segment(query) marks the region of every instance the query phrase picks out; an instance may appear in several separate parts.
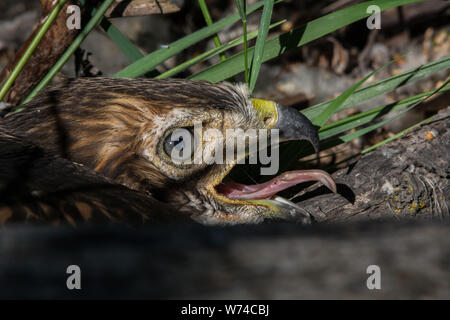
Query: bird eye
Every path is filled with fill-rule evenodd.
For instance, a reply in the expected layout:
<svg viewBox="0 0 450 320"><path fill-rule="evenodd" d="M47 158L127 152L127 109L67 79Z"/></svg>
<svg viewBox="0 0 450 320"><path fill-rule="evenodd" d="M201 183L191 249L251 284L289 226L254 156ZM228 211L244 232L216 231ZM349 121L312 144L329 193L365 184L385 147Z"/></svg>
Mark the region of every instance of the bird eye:
<svg viewBox="0 0 450 320"><path fill-rule="evenodd" d="M193 128L177 128L165 138L163 147L165 152L174 162L179 161L186 161L192 159L194 151L194 135Z"/></svg>

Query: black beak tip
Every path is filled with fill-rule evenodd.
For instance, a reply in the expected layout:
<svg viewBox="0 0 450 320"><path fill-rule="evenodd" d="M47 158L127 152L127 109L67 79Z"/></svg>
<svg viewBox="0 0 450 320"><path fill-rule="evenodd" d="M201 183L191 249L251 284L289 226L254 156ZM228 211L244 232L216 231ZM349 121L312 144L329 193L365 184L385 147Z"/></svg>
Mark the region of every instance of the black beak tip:
<svg viewBox="0 0 450 320"><path fill-rule="evenodd" d="M278 121L275 127L280 130L280 140L308 140L313 146L317 154L320 148L319 137L317 128L315 127L307 117L297 110L293 108L277 104L278 117Z"/></svg>

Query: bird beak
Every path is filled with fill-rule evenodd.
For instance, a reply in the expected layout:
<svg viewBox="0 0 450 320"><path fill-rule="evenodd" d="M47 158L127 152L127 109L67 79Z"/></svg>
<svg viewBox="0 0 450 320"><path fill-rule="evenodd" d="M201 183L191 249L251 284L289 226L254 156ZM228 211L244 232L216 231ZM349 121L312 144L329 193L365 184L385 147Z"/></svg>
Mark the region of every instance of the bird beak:
<svg viewBox="0 0 450 320"><path fill-rule="evenodd" d="M270 129L279 129L279 142L293 140L308 140L312 145L317 153L319 150L319 137L316 129L309 119L300 112L293 108L284 106L268 100L256 99L251 99L254 107L257 111L260 118L266 125Z"/></svg>

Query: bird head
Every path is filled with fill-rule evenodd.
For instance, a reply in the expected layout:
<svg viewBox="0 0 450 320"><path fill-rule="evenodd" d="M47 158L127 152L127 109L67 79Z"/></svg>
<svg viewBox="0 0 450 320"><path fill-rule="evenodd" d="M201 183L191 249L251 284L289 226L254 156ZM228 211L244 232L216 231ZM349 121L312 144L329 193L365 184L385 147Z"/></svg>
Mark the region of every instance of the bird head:
<svg viewBox="0 0 450 320"><path fill-rule="evenodd" d="M305 221L309 221L309 215L297 205L275 194L280 191L305 181L319 181L336 193L336 186L330 175L320 170L299 170L282 173L266 183L246 185L230 181L228 176L233 167L265 149L275 150L278 141L297 140L308 140L318 152L319 142L317 131L308 119L297 110L269 101L251 98L246 85L225 83L211 84L207 82L176 79L167 80L91 78L65 81L48 89L27 105L25 110L4 119L15 131L45 148L86 166L130 188L144 192L175 207L180 213L189 215L197 221L208 224L258 223L268 218L278 218Z"/></svg>

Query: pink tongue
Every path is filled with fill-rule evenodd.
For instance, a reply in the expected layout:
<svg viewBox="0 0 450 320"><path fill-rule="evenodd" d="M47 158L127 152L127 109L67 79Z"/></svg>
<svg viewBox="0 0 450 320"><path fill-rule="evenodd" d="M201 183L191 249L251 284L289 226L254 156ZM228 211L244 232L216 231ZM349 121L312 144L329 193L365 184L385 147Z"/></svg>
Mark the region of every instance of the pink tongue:
<svg viewBox="0 0 450 320"><path fill-rule="evenodd" d="M314 181L320 181L333 192L336 193L336 185L332 177L324 171L320 170L297 170L295 171L289 171L282 174L265 183L252 185L248 185L232 182L227 182L219 184L216 188L217 191L232 199L240 199L244 200L255 199L266 199L271 197L278 192L303 182Z"/></svg>

